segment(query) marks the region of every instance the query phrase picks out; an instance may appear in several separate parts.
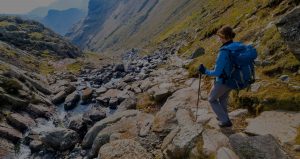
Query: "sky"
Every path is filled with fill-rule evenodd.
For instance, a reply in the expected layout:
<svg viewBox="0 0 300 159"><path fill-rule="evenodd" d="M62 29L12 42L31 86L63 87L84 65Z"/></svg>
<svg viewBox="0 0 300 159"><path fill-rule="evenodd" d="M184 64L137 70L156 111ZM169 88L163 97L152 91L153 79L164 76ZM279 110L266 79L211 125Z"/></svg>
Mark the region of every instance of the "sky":
<svg viewBox="0 0 300 159"><path fill-rule="evenodd" d="M35 8L43 6L46 6L55 1L56 0L0 0L0 13L11 14L15 14L26 13L30 11Z"/></svg>

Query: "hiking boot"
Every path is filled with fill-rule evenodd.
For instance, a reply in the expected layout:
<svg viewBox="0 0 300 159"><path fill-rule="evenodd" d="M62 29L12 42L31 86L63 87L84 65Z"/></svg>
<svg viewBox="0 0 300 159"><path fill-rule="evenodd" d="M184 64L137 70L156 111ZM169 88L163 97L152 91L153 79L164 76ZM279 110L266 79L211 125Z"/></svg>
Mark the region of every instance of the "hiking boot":
<svg viewBox="0 0 300 159"><path fill-rule="evenodd" d="M232 123L233 122L229 121L224 123L220 122L219 125L218 123L219 127L224 128L228 127L232 127Z"/></svg>

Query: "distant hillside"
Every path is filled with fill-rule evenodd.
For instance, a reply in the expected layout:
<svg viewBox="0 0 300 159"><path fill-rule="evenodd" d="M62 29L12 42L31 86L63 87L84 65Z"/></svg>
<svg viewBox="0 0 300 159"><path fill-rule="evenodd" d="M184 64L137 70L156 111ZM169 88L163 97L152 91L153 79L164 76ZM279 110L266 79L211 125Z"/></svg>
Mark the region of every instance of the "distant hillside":
<svg viewBox="0 0 300 159"><path fill-rule="evenodd" d="M0 41L12 46L20 50L27 51L32 55L37 56L44 56L49 55L63 57L78 57L81 53L80 49L74 46L59 35L50 30L46 28L41 24L37 22L28 20L24 20L20 18L16 17L8 16L0 16Z"/></svg>
<svg viewBox="0 0 300 159"><path fill-rule="evenodd" d="M46 17L44 17L41 21L44 25L48 27L57 33L58 33L61 35L65 35L73 26L75 24L82 18L83 18L85 14L82 10L74 8L70 8L72 9L62 10L63 11L57 10L49 10L49 11Z"/></svg>
<svg viewBox="0 0 300 159"><path fill-rule="evenodd" d="M56 10L66 10L72 8L76 8L82 10L84 12L86 12L88 7L88 0L58 0L52 3L48 6L44 7L40 7L33 10L27 14L29 18L30 17L33 17L38 18L47 16L48 12L48 11L53 9Z"/></svg>

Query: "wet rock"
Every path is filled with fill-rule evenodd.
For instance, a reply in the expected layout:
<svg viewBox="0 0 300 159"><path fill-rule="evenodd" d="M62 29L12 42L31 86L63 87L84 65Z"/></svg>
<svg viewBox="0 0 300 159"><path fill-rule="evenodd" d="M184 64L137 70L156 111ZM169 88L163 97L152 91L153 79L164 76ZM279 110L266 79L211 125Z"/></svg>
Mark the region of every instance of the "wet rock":
<svg viewBox="0 0 300 159"><path fill-rule="evenodd" d="M233 149L237 154L241 158L245 158L245 159L250 158L254 158L273 159L287 159L289 158L283 150L281 146L277 143L276 139L271 135L255 136L249 137L244 134L234 134L229 137L229 139L230 143Z"/></svg>
<svg viewBox="0 0 300 159"><path fill-rule="evenodd" d="M79 93L75 91L76 92L74 92L66 97L64 105L64 109L66 110L70 110L76 107L79 101L80 101L80 97Z"/></svg>
<svg viewBox="0 0 300 159"><path fill-rule="evenodd" d="M217 152L216 159L240 159L231 149L224 147L220 148Z"/></svg>
<svg viewBox="0 0 300 159"><path fill-rule="evenodd" d="M26 108L26 112L35 117L35 118L39 117L50 118L52 115L53 109L41 104L39 105L31 104Z"/></svg>
<svg viewBox="0 0 300 159"><path fill-rule="evenodd" d="M83 119L86 123L90 124L94 124L92 123L97 122L105 118L106 116L106 112L104 110L95 108L92 108L92 109L88 111L83 114Z"/></svg>
<svg viewBox="0 0 300 159"><path fill-rule="evenodd" d="M76 145L75 144L79 142L79 138L78 134L74 131L69 129L61 128L55 128L42 132L40 137L42 142L46 145L49 146L54 149L60 151L64 151L72 148Z"/></svg>
<svg viewBox="0 0 300 159"><path fill-rule="evenodd" d="M81 116L75 116L77 117L72 117L70 120L69 124L68 125L68 129L74 130L75 131L79 134L80 138L83 138L87 131L87 123L83 120Z"/></svg>
<svg viewBox="0 0 300 159"><path fill-rule="evenodd" d="M35 125L35 121L32 118L25 116L22 115L17 113L14 113L9 115L8 114L7 119L8 123L16 128L21 131L24 131Z"/></svg>
<svg viewBox="0 0 300 159"><path fill-rule="evenodd" d="M43 146L43 143L41 141L37 140L34 140L30 142L29 146L32 153L38 152L42 150Z"/></svg>
<svg viewBox="0 0 300 159"><path fill-rule="evenodd" d="M297 135L297 130L296 128L300 126L300 113L293 112L273 111L266 111L264 112L263 112L257 117L253 119L248 119L248 125L246 128L245 132L248 133L258 135L265 135L270 134L279 139L282 143L286 143L293 142Z"/></svg>
<svg viewBox="0 0 300 159"><path fill-rule="evenodd" d="M299 29L300 21L300 6L294 8L294 9L284 16L276 24L279 29L279 31L286 42L289 48L299 60L300 58L300 33Z"/></svg>
<svg viewBox="0 0 300 159"><path fill-rule="evenodd" d="M89 103L92 97L93 91L93 89L89 88L87 88L83 90L82 93L82 100L83 104L85 104Z"/></svg>
<svg viewBox="0 0 300 159"><path fill-rule="evenodd" d="M204 143L203 146L203 153L208 156L214 153L216 153L219 148L224 146L228 146L229 144L229 140L227 136L226 136L222 133L215 130L206 129L202 134Z"/></svg>
<svg viewBox="0 0 300 159"><path fill-rule="evenodd" d="M22 137L22 133L15 129L4 125L0 125L0 137L7 139L15 143L17 143Z"/></svg>
<svg viewBox="0 0 300 159"><path fill-rule="evenodd" d="M67 96L66 92L64 90L60 92L55 95L52 99L52 103L54 104L58 104L63 103L65 99Z"/></svg>
<svg viewBox="0 0 300 159"><path fill-rule="evenodd" d="M135 158L152 159L153 158L150 153L149 153L137 142L133 140L123 139L125 140L117 140L104 145L104 146L101 147L98 158L105 159L118 159L131 158Z"/></svg>

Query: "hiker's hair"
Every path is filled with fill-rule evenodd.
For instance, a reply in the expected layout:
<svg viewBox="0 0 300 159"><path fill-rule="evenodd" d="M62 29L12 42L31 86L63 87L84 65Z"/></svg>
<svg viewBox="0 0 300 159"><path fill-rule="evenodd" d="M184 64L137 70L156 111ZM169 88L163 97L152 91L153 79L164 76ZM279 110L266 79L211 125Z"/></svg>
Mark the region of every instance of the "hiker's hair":
<svg viewBox="0 0 300 159"><path fill-rule="evenodd" d="M230 26L224 26L217 31L217 35L227 40L232 40L234 39L236 34Z"/></svg>

